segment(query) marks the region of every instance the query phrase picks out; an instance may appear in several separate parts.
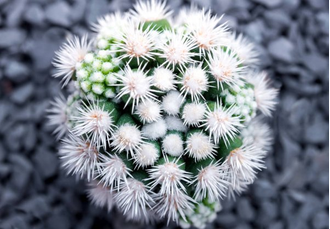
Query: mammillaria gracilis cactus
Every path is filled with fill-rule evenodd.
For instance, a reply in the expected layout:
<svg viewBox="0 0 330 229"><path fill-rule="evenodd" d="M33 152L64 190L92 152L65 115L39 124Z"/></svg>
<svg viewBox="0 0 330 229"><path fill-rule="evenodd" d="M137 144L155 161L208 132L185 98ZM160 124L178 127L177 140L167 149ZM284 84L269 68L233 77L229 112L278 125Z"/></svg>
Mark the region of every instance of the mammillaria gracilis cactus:
<svg viewBox="0 0 330 229"><path fill-rule="evenodd" d="M193 226L202 228L216 217L216 213L221 209L220 200L227 196L239 194L255 180L258 171L265 168L263 161L272 139L269 127L262 120L262 115L269 116L274 108L277 90L270 87L266 74L258 71L258 56L253 45L245 38L230 31L225 23L221 25L221 17L214 16L208 11L195 8L184 9L174 18L164 3L153 0L147 2L138 2L129 13L114 13L100 18L93 28L96 34L93 39L73 37L55 54L54 66L58 69L54 76L62 78L63 87L68 84L75 86L68 98L60 97L55 99L49 112L50 123L56 126L55 132L58 138L62 138L59 154L63 166L68 172L86 180L89 185L88 195L95 204L110 210L115 206L129 219L148 222L161 218L177 222L183 227Z"/></svg>

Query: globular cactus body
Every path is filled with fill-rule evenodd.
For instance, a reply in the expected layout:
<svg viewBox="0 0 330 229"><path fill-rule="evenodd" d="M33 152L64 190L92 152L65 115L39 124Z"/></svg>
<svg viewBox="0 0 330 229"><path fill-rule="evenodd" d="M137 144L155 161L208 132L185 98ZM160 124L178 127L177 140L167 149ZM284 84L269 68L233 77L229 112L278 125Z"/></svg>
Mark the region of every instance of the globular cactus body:
<svg viewBox="0 0 330 229"><path fill-rule="evenodd" d="M88 42L86 37L72 39L57 52L54 64L59 69L54 77L62 77L63 85L73 84L75 90L67 99L57 98L49 111L51 124L56 126L57 137L63 138L59 152L63 166L70 173L85 179L90 185L88 193L93 202L110 210L114 205L129 219L150 222L158 218L177 221L183 227L195 226L201 228L214 219L221 208L220 200L228 195L232 196L242 191L255 180L257 172L264 168L263 160L271 142L271 134L268 126L261 121L261 115L269 116L274 108L277 91L269 87L266 74L256 72L258 61L254 46L244 38L229 31L226 24L221 24L221 19L207 11L194 8L184 9L175 17L171 17L171 13L162 2L138 2L133 10L125 14L118 13L101 18L94 27L96 34L93 42Z"/></svg>

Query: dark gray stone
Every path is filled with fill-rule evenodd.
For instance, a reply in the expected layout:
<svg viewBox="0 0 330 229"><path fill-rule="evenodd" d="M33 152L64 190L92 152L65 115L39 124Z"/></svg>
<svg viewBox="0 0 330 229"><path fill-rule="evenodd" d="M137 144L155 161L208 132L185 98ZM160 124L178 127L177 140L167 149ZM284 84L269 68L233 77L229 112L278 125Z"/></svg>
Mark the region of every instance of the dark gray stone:
<svg viewBox="0 0 330 229"><path fill-rule="evenodd" d="M320 195L324 195L322 194L328 191L329 191L329 174L328 174L323 171L327 170L327 168L323 168L322 171L317 178L313 180L316 182L312 183L313 184L312 189L314 192L319 194Z"/></svg>
<svg viewBox="0 0 330 229"><path fill-rule="evenodd" d="M274 0L270 1L266 0L253 0L254 2L259 3L269 8L274 8L279 6L282 2L282 0Z"/></svg>
<svg viewBox="0 0 330 229"><path fill-rule="evenodd" d="M314 160L315 157L317 157L317 155L321 153L319 149L316 149L318 148L312 145L308 145L304 152L305 157L304 159L304 163L309 163L313 160Z"/></svg>
<svg viewBox="0 0 330 229"><path fill-rule="evenodd" d="M25 39L26 35L25 31L15 28L9 28L7 29L1 29L0 32L0 38L1 36L0 43L0 48L6 48L21 45Z"/></svg>
<svg viewBox="0 0 330 229"><path fill-rule="evenodd" d="M328 148L324 148L323 152L320 152L313 157L310 162L311 162L308 175L306 179L311 185L311 188L314 192L316 194L323 195L321 194L329 191L329 173L324 171L329 171L329 159Z"/></svg>
<svg viewBox="0 0 330 229"><path fill-rule="evenodd" d="M170 8L174 11L174 14L178 13L182 4L183 0L179 0L177 1L169 1L168 4ZM110 4L110 11L112 7L113 7L111 3ZM124 6L128 8L131 6Z"/></svg>
<svg viewBox="0 0 330 229"><path fill-rule="evenodd" d="M18 147L10 147L10 145L14 146L16 144L12 144L12 140L10 140L10 138L8 136L11 130L12 127L16 125L15 122L15 120L10 119L6 119L8 120L4 120L6 121L2 123L4 124L1 126L0 133L3 134L5 141L3 142L7 142L10 144L6 144L7 149L16 149ZM15 111L14 109L13 111ZM12 150L14 151L16 150ZM6 141L7 140L9 141Z"/></svg>
<svg viewBox="0 0 330 229"><path fill-rule="evenodd" d="M0 222L0 228L7 228L28 229L30 228L29 224L25 218L23 216L19 215L14 215Z"/></svg>
<svg viewBox="0 0 330 229"><path fill-rule="evenodd" d="M9 174L11 170L10 166L6 164L2 163L0 163L0 177L1 179L5 179Z"/></svg>
<svg viewBox="0 0 330 229"><path fill-rule="evenodd" d="M329 226L329 216L325 211L321 211L321 212L316 213L314 217L313 218L313 222L312 220L313 226L313 228L317 229L321 229L328 228Z"/></svg>
<svg viewBox="0 0 330 229"><path fill-rule="evenodd" d="M232 1L232 5L233 4L232 8L234 8L238 11L248 9L250 9L255 6L252 1L238 0L234 1Z"/></svg>
<svg viewBox="0 0 330 229"><path fill-rule="evenodd" d="M325 115L329 117L329 92L328 94L323 96L319 101L319 104L322 109L325 113Z"/></svg>
<svg viewBox="0 0 330 229"><path fill-rule="evenodd" d="M256 198L261 199L275 198L276 196L276 188L267 180L256 180L254 184L251 188L254 190L253 194Z"/></svg>
<svg viewBox="0 0 330 229"><path fill-rule="evenodd" d="M23 202L18 208L19 209L31 215L40 219L42 219L46 217L51 211L51 209L47 200L45 197L46 196L35 196Z"/></svg>
<svg viewBox="0 0 330 229"><path fill-rule="evenodd" d="M216 223L221 226L225 228L229 228L234 227L234 226L239 224L240 222L234 214L230 213L221 212L216 219Z"/></svg>
<svg viewBox="0 0 330 229"><path fill-rule="evenodd" d="M24 81L28 79L30 74L30 68L25 64L21 62L15 61L10 61L8 65L6 65L4 73L7 78L16 83L19 83Z"/></svg>
<svg viewBox="0 0 330 229"><path fill-rule="evenodd" d="M237 27L237 25L238 23L236 18L232 16L226 15L224 15L222 21L223 22L225 23L226 22L230 28L236 29Z"/></svg>
<svg viewBox="0 0 330 229"><path fill-rule="evenodd" d="M50 135L53 136L52 131L54 130L48 130L48 131L43 129L39 131L38 131L37 135L38 141L42 142L43 144L43 146L48 147L53 147L53 146L56 141L53 137L51 139ZM48 129L50 126L45 123L43 123L44 126L48 126Z"/></svg>
<svg viewBox="0 0 330 229"><path fill-rule="evenodd" d="M106 7L110 12L117 11L119 10L123 12L128 10L131 9L134 3L135 2L133 2L129 0L114 0L108 3L109 4L108 7ZM175 2L179 2L183 0L177 0L179 1L175 1Z"/></svg>
<svg viewBox="0 0 330 229"><path fill-rule="evenodd" d="M312 54L307 54L303 56L302 60L304 65L311 71L314 73L319 75L323 77L328 71L328 61L326 57L324 57L317 53L310 53Z"/></svg>
<svg viewBox="0 0 330 229"><path fill-rule="evenodd" d="M125 221L122 215L120 214L116 214L115 217L119 219L116 223L115 221L114 228L123 227L121 228L134 229L141 229L143 228L142 224L136 223L131 222L133 221ZM169 228L173 228L174 229L175 227L174 222L171 222L168 226ZM164 227L163 229L165 229Z"/></svg>
<svg viewBox="0 0 330 229"><path fill-rule="evenodd" d="M224 0L220 1L213 1L212 7L211 8L217 9L216 13L220 15L221 15L228 11L232 6L233 1L229 0ZM209 8L211 7L206 7Z"/></svg>
<svg viewBox="0 0 330 229"><path fill-rule="evenodd" d="M323 115L316 114L312 119L308 129L305 130L304 138L308 143L321 144L321 143L326 144L327 141L329 136L329 131L327 121L321 116Z"/></svg>
<svg viewBox="0 0 330 229"><path fill-rule="evenodd" d="M329 39L327 39L328 37L328 35L322 35L317 39L316 43L317 41L317 45L319 52L325 55L327 55L328 51L329 50L325 50L324 47L329 47Z"/></svg>
<svg viewBox="0 0 330 229"><path fill-rule="evenodd" d="M329 12L326 12L325 11L318 13L316 16L316 20L318 21L320 29L324 34L329 34Z"/></svg>
<svg viewBox="0 0 330 229"><path fill-rule="evenodd" d="M251 227L248 223L242 223L237 226L233 228L237 229L252 229L252 225Z"/></svg>
<svg viewBox="0 0 330 229"><path fill-rule="evenodd" d="M11 180L10 184L13 189L20 190L20 193L23 194L27 187L30 181L30 176L33 168L32 167L31 162L24 157L24 156L17 154L11 154L9 158L9 159L12 163L13 169L11 176Z"/></svg>
<svg viewBox="0 0 330 229"><path fill-rule="evenodd" d="M294 142L294 138L290 136L287 132L283 131L281 133L281 136L279 136L280 140L280 143L282 147L283 152L284 153L280 155L282 156L278 156L278 159L281 159L280 166L283 168L293 169L293 166L289 166L290 164L293 165L293 161L295 161L295 159L301 152L301 148L299 144L295 141Z"/></svg>
<svg viewBox="0 0 330 229"><path fill-rule="evenodd" d="M284 169L283 173L279 174L276 179L276 186L281 187L289 186L291 188L300 188L306 185L306 180L304 176L305 176L307 172L303 171L305 167L297 160L299 159L293 159L295 160L291 162L291 166L288 166L289 163L286 163L286 166L282 169ZM287 154L291 153L288 150ZM286 159L282 159L283 162Z"/></svg>
<svg viewBox="0 0 330 229"><path fill-rule="evenodd" d="M87 10L85 15L85 19L86 23L90 24L91 23L96 22L97 18L104 14L108 13L108 2L105 0L100 0L96 2L94 1L89 1L89 3L87 7ZM114 8L113 10L118 10L118 8Z"/></svg>
<svg viewBox="0 0 330 229"><path fill-rule="evenodd" d="M58 160L56 155L48 150L44 148L39 148L36 153L33 157L33 160L37 170L38 170L41 176L45 179L49 178L53 176L54 176L57 171L57 166L58 166L57 162Z"/></svg>
<svg viewBox="0 0 330 229"><path fill-rule="evenodd" d="M256 20L248 24L244 27L244 34L248 35L250 37L255 41L253 42L261 42L263 39L263 34L264 28L265 26L263 21L261 20Z"/></svg>
<svg viewBox="0 0 330 229"><path fill-rule="evenodd" d="M1 195L0 207L2 208L6 206L14 206L14 204L18 201L19 197L17 194L18 190L14 190L12 189L8 186L6 186L2 191L0 195Z"/></svg>
<svg viewBox="0 0 330 229"><path fill-rule="evenodd" d="M83 206L82 207L82 203L78 200L76 193L74 193L69 191L64 194L62 194L61 197L61 198L65 204L67 210L73 213L79 213L79 212Z"/></svg>
<svg viewBox="0 0 330 229"><path fill-rule="evenodd" d="M79 223L77 226L77 228L82 229L87 229L92 228L93 224L93 219L90 217L84 217Z"/></svg>
<svg viewBox="0 0 330 229"><path fill-rule="evenodd" d="M45 117L46 113L46 109L49 108L50 101L48 100L41 100L31 105L33 108L34 113L33 114L32 120L36 122L39 122Z"/></svg>
<svg viewBox="0 0 330 229"><path fill-rule="evenodd" d="M301 4L301 0L283 0L283 8L292 11L290 12L294 12L294 10L296 10L300 5Z"/></svg>
<svg viewBox="0 0 330 229"><path fill-rule="evenodd" d="M279 210L282 219L287 219L287 217L289 214L291 218L291 214L296 211L294 203L290 197L289 197L287 193L284 192L280 194L279 198L281 203L280 208L280 212Z"/></svg>
<svg viewBox="0 0 330 229"><path fill-rule="evenodd" d="M65 42L65 38L64 40L63 36L65 34L64 30L53 28L54 29L50 29L47 31L42 33L36 32L38 33L33 34L33 39L31 40L30 41L27 52L29 53L32 58L34 66L38 71L44 71L48 69L51 67L51 63L53 59L54 55L54 52L60 48L61 43ZM46 76L50 76L49 72Z"/></svg>
<svg viewBox="0 0 330 229"><path fill-rule="evenodd" d="M282 30L290 26L291 20L290 16L285 12L283 10L277 9L273 9L275 10L266 11L264 15L268 25L272 26L273 30L274 29Z"/></svg>
<svg viewBox="0 0 330 229"><path fill-rule="evenodd" d="M5 148L4 147L2 142L0 142L0 162L4 160L6 156L7 153Z"/></svg>
<svg viewBox="0 0 330 229"><path fill-rule="evenodd" d="M291 198L298 203L304 203L306 198L306 196L301 192L294 190L289 190L288 193Z"/></svg>
<svg viewBox="0 0 330 229"><path fill-rule="evenodd" d="M305 218L301 218L298 216L294 215L292 216L290 217L292 218L288 218L288 222L287 227L289 229L297 229L295 228L304 229L309 229L310 227L308 226L308 222Z"/></svg>
<svg viewBox="0 0 330 229"><path fill-rule="evenodd" d="M240 9L239 11L235 11L230 15L236 18L237 20L242 21L248 21L246 22L250 21L248 20L251 16L250 12L249 11L244 9ZM238 31L243 31L243 29L244 27L245 29L245 25L243 28L240 28L239 27Z"/></svg>
<svg viewBox="0 0 330 229"><path fill-rule="evenodd" d="M277 60L283 61L286 62L293 62L294 60L294 46L291 41L284 37L281 37L277 39L272 41L268 44L268 50L271 56Z"/></svg>
<svg viewBox="0 0 330 229"><path fill-rule="evenodd" d="M70 11L71 11L70 7L66 2L62 1L57 1L47 6L45 10L45 16L48 21L56 25L67 27L71 25L70 16Z"/></svg>
<svg viewBox="0 0 330 229"><path fill-rule="evenodd" d="M33 93L34 87L33 83L28 83L24 85L23 85L15 90L12 94L11 96L11 100L15 103L19 104L23 104L27 102L32 97Z"/></svg>
<svg viewBox="0 0 330 229"><path fill-rule="evenodd" d="M286 228L284 226L284 222L278 221L274 222L269 223L269 226L266 228L269 229L282 229Z"/></svg>
<svg viewBox="0 0 330 229"><path fill-rule="evenodd" d="M74 23L79 21L82 20L85 12L86 4L86 0L82 0L78 1L75 1L72 7L71 6L70 16L69 14L71 22Z"/></svg>
<svg viewBox="0 0 330 229"><path fill-rule="evenodd" d="M27 152L33 150L35 148L37 141L36 129L34 125L32 124L28 124L26 128L27 130L26 132L28 133L23 140L23 142L22 144L25 149Z"/></svg>
<svg viewBox="0 0 330 229"><path fill-rule="evenodd" d="M260 203L261 209L261 211L259 211L259 216L257 221L262 225L267 226L269 223L277 218L279 212L278 211L278 207L274 201L264 201Z"/></svg>
<svg viewBox="0 0 330 229"><path fill-rule="evenodd" d="M57 229L59 228L64 229L68 229L71 227L70 218L70 214L62 207L58 209L55 209L52 213L48 218L46 222L46 228L53 229Z"/></svg>
<svg viewBox="0 0 330 229"><path fill-rule="evenodd" d="M239 217L245 221L252 221L255 217L255 213L253 208L250 203L248 199L246 198L240 197L236 204L237 207L236 207Z"/></svg>
<svg viewBox="0 0 330 229"><path fill-rule="evenodd" d="M194 4L198 5L198 6L206 8L210 8L211 7L212 1L210 0L191 0L191 3Z"/></svg>
<svg viewBox="0 0 330 229"><path fill-rule="evenodd" d="M327 209L329 208L329 195L325 195L322 200L323 206L326 210Z"/></svg>
<svg viewBox="0 0 330 229"><path fill-rule="evenodd" d="M40 25L44 24L45 14L41 6L37 4L31 4L27 9L25 12L24 17L24 18L27 22L32 24L35 25Z"/></svg>
<svg viewBox="0 0 330 229"><path fill-rule="evenodd" d="M15 120L20 122L20 121L24 122L29 121L31 120L34 114L34 111L33 111L31 106L27 105L25 106L20 106L20 112L15 113L15 114L12 116Z"/></svg>
<svg viewBox="0 0 330 229"><path fill-rule="evenodd" d="M15 151L21 148L22 144L22 140L24 136L26 133L25 126L22 124L19 123L12 126L11 125L10 131L5 137L7 147Z"/></svg>
<svg viewBox="0 0 330 229"><path fill-rule="evenodd" d="M215 229L215 226L214 225L209 223L209 224L206 225L205 229Z"/></svg>
<svg viewBox="0 0 330 229"><path fill-rule="evenodd" d="M308 0L307 3L312 7L315 9L323 9L327 8L325 9L329 8L329 3L327 1L323 0Z"/></svg>
<svg viewBox="0 0 330 229"><path fill-rule="evenodd" d="M284 85L294 92L296 94L303 96L314 96L319 94L320 92L321 94L322 89L321 85L317 84L318 83L308 84L304 84L298 83L296 79L289 77L284 77L283 80Z"/></svg>
<svg viewBox="0 0 330 229"><path fill-rule="evenodd" d="M292 105L289 116L289 121L291 125L296 126L300 124L302 124L306 122L308 117L312 114L315 107L315 105L309 100L305 98L301 98L303 99L298 100Z"/></svg>
<svg viewBox="0 0 330 229"><path fill-rule="evenodd" d="M233 210L235 205L235 202L231 200L227 199L224 199L221 203L223 211L229 212Z"/></svg>
<svg viewBox="0 0 330 229"><path fill-rule="evenodd" d="M299 75L299 80L301 84L314 84L315 80L317 80L317 75L315 75L308 70L307 70L303 68L302 67Z"/></svg>
<svg viewBox="0 0 330 229"><path fill-rule="evenodd" d="M44 182L41 176L37 170L34 170L32 176L33 178L31 184L35 189L36 192L39 193L45 190L47 184L45 183ZM52 198L48 198L46 199L50 202L49 203L52 201L56 201ZM47 190L47 198L49 194L49 190Z"/></svg>
<svg viewBox="0 0 330 229"><path fill-rule="evenodd" d="M24 10L26 6L27 0L13 0L8 10L9 12L6 18L6 23L8 27L15 27L19 25L21 21Z"/></svg>
<svg viewBox="0 0 330 229"><path fill-rule="evenodd" d="M306 220L312 220L312 216L316 213L320 211L322 208L322 201L316 196L311 193L309 193L306 195L306 199L304 204L298 209L297 214L299 217L300 218ZM287 212L290 210L286 210Z"/></svg>
<svg viewBox="0 0 330 229"><path fill-rule="evenodd" d="M5 3L9 1L7 0L0 0L0 6L5 4Z"/></svg>

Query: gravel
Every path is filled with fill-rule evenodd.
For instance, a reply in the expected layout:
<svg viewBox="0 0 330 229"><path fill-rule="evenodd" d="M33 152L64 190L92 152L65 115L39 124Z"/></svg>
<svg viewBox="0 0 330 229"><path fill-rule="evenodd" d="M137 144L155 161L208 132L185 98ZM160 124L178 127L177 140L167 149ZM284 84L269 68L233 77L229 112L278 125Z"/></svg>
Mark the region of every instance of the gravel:
<svg viewBox="0 0 330 229"><path fill-rule="evenodd" d="M10 81L17 83L20 83L28 79L30 75L30 70L27 64L20 62L13 60L15 61L10 61L8 65L6 67L5 65L4 74Z"/></svg>
<svg viewBox="0 0 330 229"><path fill-rule="evenodd" d="M11 95L11 100L15 103L19 104L23 104L27 102L30 98L32 95L33 97L34 88L33 83L26 83L28 84L23 84L23 85L18 87Z"/></svg>
<svg viewBox="0 0 330 229"><path fill-rule="evenodd" d="M45 13L40 5L36 4L31 4L27 9L24 14L24 18L27 23L31 24L36 26L44 24Z"/></svg>
<svg viewBox="0 0 330 229"><path fill-rule="evenodd" d="M269 8L274 8L279 6L282 2L282 0L275 0L271 1L265 0L253 0L254 2L259 3Z"/></svg>
<svg viewBox="0 0 330 229"><path fill-rule="evenodd" d="M295 61L294 54L294 46L291 41L284 37L279 37L269 43L268 46L269 53L275 60L282 61L290 63Z"/></svg>
<svg viewBox="0 0 330 229"><path fill-rule="evenodd" d="M329 2L325 0L232 0L191 0L194 4L211 9L218 14L225 13L224 21L228 20L231 27L245 34L255 43L261 55L261 67L268 71L273 80L274 86L280 89L279 103L271 123L274 130L274 146L266 161L267 169L258 174L259 179L241 196L235 201L223 200L223 209L213 224L208 225L208 229L224 228L247 229L253 228L280 229L329 228L328 221L329 193L329 127L329 73L328 57L329 39ZM84 229L95 228L135 228L176 228L175 224L159 223L153 226L145 226L125 221L121 215L115 211L109 214L104 210L94 207L87 199L84 184L67 175L61 170L56 152L58 144L46 123L45 112L51 99L60 93L59 81L51 77L53 70L51 63L55 52L70 34L82 35L89 31L89 27L100 15L110 12L130 9L133 0L84 0L74 1L54 0L50 1L34 0L0 0L0 158L0 228L37 229L59 228L63 229L76 228ZM189 0L168 1L172 9L176 11Z"/></svg>
<svg viewBox="0 0 330 229"><path fill-rule="evenodd" d="M0 31L0 38L1 36L0 43L0 48L7 48L20 45L24 40L26 36L26 32L23 30L15 28L2 28Z"/></svg>
<svg viewBox="0 0 330 229"><path fill-rule="evenodd" d="M60 26L67 27L71 25L70 16L70 7L67 2L63 1L58 1L60 2L55 2L47 6L45 10L45 16L49 23Z"/></svg>

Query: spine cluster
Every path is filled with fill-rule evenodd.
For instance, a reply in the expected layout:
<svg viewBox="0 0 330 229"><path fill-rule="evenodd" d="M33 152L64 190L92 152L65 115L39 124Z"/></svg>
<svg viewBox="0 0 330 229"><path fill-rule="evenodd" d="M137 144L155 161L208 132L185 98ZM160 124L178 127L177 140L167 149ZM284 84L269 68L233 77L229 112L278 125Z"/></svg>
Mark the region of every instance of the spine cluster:
<svg viewBox="0 0 330 229"><path fill-rule="evenodd" d="M164 3L153 0L147 2L138 2L132 10L126 13L117 13L104 16L92 27L96 35L91 39L73 37L56 54L54 64L58 71L54 76L62 78L63 86L73 85L76 90L66 98L60 97L55 99L49 112L50 123L56 127L55 132L61 143L59 154L63 167L71 174L86 180L89 185L88 194L92 202L109 210L115 205L128 219L149 222L162 218L176 221L183 227L193 226L202 228L216 217L216 213L221 209L220 200L228 196L239 194L256 179L258 171L265 168L263 160L272 141L270 129L263 121L262 116L270 116L276 104L277 90L270 87L266 73L258 71L258 56L252 43L242 36L231 32L225 23L221 23L221 19L207 11L194 8L183 9L175 18Z"/></svg>

